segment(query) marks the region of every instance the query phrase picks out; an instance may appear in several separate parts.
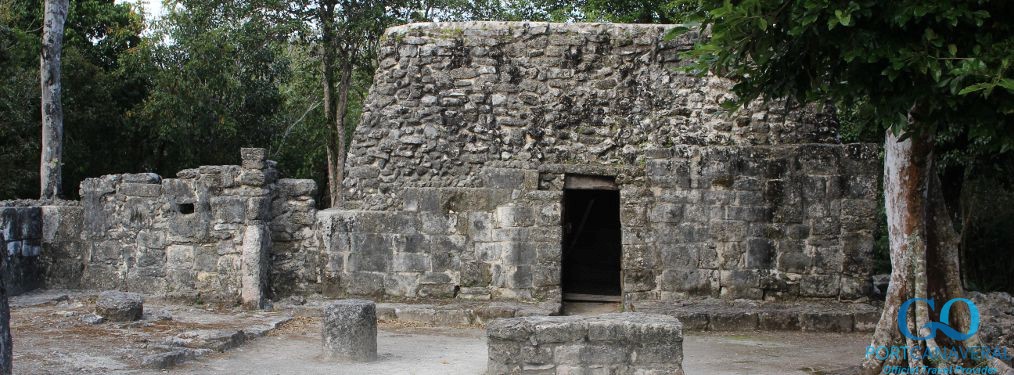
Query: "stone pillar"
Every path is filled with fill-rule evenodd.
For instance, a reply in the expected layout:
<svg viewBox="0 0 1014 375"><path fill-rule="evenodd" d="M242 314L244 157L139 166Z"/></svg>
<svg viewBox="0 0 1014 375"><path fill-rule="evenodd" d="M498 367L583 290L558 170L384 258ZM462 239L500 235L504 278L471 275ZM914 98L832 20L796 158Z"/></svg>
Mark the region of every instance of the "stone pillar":
<svg viewBox="0 0 1014 375"><path fill-rule="evenodd" d="M267 260L267 243L270 239L263 225L258 224L246 225L242 245L241 281L242 285L241 296L244 306L257 309L262 307L264 301L263 294L265 279L264 267Z"/></svg>
<svg viewBox="0 0 1014 375"><path fill-rule="evenodd" d="M244 306L257 309L264 306L264 292L266 287L271 240L267 224L270 220L270 200L273 175L272 163L266 159L267 153L264 148L241 148L241 173L238 180L243 187L243 194L247 199L247 213L242 243L241 284L241 298Z"/></svg>
<svg viewBox="0 0 1014 375"><path fill-rule="evenodd" d="M324 357L329 360L338 361L354 361L359 362L372 361L377 358L377 327L376 308L374 302L365 300L348 299L335 301L327 305L324 310L322 336Z"/></svg>

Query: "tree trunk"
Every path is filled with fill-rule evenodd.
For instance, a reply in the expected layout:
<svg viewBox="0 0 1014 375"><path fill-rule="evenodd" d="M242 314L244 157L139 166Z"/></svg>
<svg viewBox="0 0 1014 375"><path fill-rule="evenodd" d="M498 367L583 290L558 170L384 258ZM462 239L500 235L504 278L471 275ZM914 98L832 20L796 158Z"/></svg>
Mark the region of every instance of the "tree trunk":
<svg viewBox="0 0 1014 375"><path fill-rule="evenodd" d="M898 316L901 305L911 298L934 299L936 310L931 310L925 303L915 303L907 312L908 331L919 337L926 337L930 332L926 324L932 321L939 321L940 306L951 299L964 297L959 264L959 239L947 210L939 180L933 168L933 140L931 136L917 134L902 140L889 130L885 137L884 188L892 272L883 311L871 343L872 348L899 346L933 348L943 345L950 347L982 345L976 335L964 341L955 342L942 335L923 341L915 341L902 335L898 326ZM874 355L867 357L862 366L862 374L880 374L885 364L916 367L925 364L909 355L905 363L899 358L878 358ZM962 304L955 304L951 311L951 326L962 332L967 332L970 321L969 310ZM990 364L999 368L1002 375L1011 369L998 361ZM909 122L914 121L917 116L910 114ZM936 363L941 367L947 363Z"/></svg>
<svg viewBox="0 0 1014 375"><path fill-rule="evenodd" d="M45 5L42 44L40 63L42 130L40 172L40 198L46 200L59 197L61 193L62 167L63 113L61 98L61 57L64 27L69 5L69 0L46 0Z"/></svg>
<svg viewBox="0 0 1014 375"><path fill-rule="evenodd" d="M334 81L334 4L333 0L320 1L318 14L322 33L321 47L325 122L326 144L328 171L328 194L331 208L337 206L340 198L340 188L341 178L337 169L340 155L337 138L344 136L335 134L332 124L335 124Z"/></svg>
<svg viewBox="0 0 1014 375"><path fill-rule="evenodd" d="M338 88L337 113L335 117L335 132L337 135L336 143L337 156L335 159L335 173L336 179L339 185L337 190L332 197L332 206L338 206L342 199L342 194L340 185L344 178L346 155L347 155L346 124L346 118L348 111L348 99L351 88L351 80L353 65L349 59L342 63L341 77Z"/></svg>
<svg viewBox="0 0 1014 375"><path fill-rule="evenodd" d="M10 329L10 312L6 287L3 277L0 277L0 375L8 375L12 373L12 350L13 344ZM6 272L8 265L8 255L5 248L0 253L0 270ZM4 236L0 233L0 244L5 243Z"/></svg>

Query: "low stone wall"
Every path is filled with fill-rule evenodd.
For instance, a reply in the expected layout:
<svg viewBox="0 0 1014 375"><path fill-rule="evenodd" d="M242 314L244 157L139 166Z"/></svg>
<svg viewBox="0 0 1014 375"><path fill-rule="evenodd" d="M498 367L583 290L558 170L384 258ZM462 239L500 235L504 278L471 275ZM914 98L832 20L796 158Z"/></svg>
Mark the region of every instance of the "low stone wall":
<svg viewBox="0 0 1014 375"><path fill-rule="evenodd" d="M109 175L86 179L81 185L81 202L66 201L56 202L13 201L1 203L3 230L0 234L3 248L13 255L9 263L12 269L4 274L14 293L44 285L53 288L117 289L198 302L244 303L252 307L260 306L270 294L316 293L319 251L314 230L316 211L313 197L317 188L312 180L279 179L274 162L267 160L265 149L241 149L242 165L205 166L179 171L174 179L150 173Z"/></svg>
<svg viewBox="0 0 1014 375"><path fill-rule="evenodd" d="M87 256L81 282L84 288L126 290L197 301L238 302L259 305L266 282L267 259L270 243L268 224L271 219L271 195L278 176L273 163L266 160L264 149L242 149L242 165L200 167L179 171L176 178L164 178L153 173L111 175L87 179L81 185L82 205L84 209L83 236Z"/></svg>
<svg viewBox="0 0 1014 375"><path fill-rule="evenodd" d="M641 313L616 313L592 316L527 317L495 320L486 327L490 355L486 374L583 373L589 371L593 373L626 374L683 374L682 365L682 325L676 318L662 315Z"/></svg>

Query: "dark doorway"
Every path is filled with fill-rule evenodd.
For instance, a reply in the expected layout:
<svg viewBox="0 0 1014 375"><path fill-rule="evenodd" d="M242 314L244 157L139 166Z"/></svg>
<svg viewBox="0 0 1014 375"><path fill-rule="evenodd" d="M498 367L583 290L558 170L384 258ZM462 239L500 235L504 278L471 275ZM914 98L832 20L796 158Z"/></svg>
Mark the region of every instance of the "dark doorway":
<svg viewBox="0 0 1014 375"><path fill-rule="evenodd" d="M621 295L621 232L620 227L619 192L609 178L608 184L567 183L574 188L565 188L563 201L563 224L564 238L562 258L562 289L565 300L605 301L619 300L616 296Z"/></svg>

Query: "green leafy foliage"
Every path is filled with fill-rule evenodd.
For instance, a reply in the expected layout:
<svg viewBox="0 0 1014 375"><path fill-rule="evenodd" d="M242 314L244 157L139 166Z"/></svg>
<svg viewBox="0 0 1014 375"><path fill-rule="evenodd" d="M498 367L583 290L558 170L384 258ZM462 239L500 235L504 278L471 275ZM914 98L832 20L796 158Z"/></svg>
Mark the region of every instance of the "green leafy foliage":
<svg viewBox="0 0 1014 375"><path fill-rule="evenodd" d="M111 0L71 1L68 17L63 54L63 90L65 141L64 196L75 196L78 182L86 176L95 176L127 168L134 152L125 146L132 135L128 132L127 112L144 98L147 84L118 64L121 57L128 54L139 45L144 25L142 18L130 4L116 4ZM4 183L0 185L0 199L37 197L38 191L40 109L39 104L39 53L41 46L42 2L16 1L0 1L0 176L4 176Z"/></svg>
<svg viewBox="0 0 1014 375"><path fill-rule="evenodd" d="M170 174L180 169L205 164L235 164L240 160L237 151L241 147L267 147L273 135L283 126L276 120L283 99L279 87L291 74L282 45L273 41L279 37L272 23L261 17L245 17L240 15L251 14L250 3L239 5L227 2L201 1L175 1L167 4L170 10L163 20L156 22L144 45L123 61L130 69L148 80L150 88L143 102L131 110L129 117L139 139L131 146L144 149L143 169Z"/></svg>
<svg viewBox="0 0 1014 375"><path fill-rule="evenodd" d="M856 124L901 132L916 131L933 133L960 132L978 148L987 152L1005 152L1014 144L1014 130L1009 123L1014 110L1014 92L1011 88L1011 62L1014 49L1014 32L1008 18L1014 11L1011 3L1003 1L913 1L744 0L735 2L720 0L687 0L679 2L682 9L693 10L680 20L699 25L711 34L691 55L695 62L690 69L710 71L737 79L735 90L742 103L760 97L790 97L803 101L829 100L853 112ZM906 116L912 109L919 116L918 129L906 129Z"/></svg>

